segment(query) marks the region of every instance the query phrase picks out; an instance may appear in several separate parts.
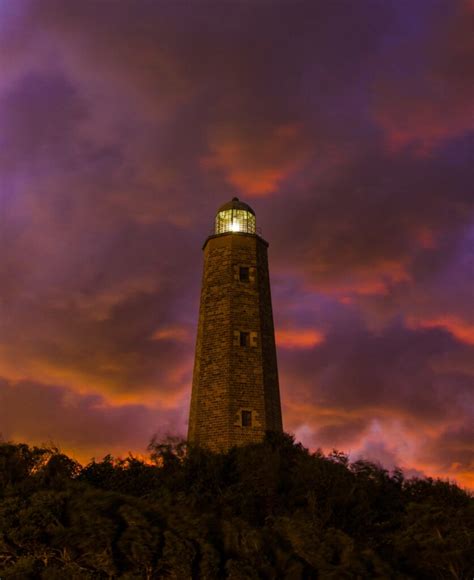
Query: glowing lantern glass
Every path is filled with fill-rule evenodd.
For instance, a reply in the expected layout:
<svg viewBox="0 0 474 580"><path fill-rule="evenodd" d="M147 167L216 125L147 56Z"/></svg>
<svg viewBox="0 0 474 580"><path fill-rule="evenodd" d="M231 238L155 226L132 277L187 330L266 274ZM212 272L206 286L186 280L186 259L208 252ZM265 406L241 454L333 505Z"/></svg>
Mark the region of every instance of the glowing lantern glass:
<svg viewBox="0 0 474 580"><path fill-rule="evenodd" d="M215 234L219 234L231 232L256 234L256 221L254 212L250 207L235 198L231 202L222 207L217 213L215 221Z"/></svg>

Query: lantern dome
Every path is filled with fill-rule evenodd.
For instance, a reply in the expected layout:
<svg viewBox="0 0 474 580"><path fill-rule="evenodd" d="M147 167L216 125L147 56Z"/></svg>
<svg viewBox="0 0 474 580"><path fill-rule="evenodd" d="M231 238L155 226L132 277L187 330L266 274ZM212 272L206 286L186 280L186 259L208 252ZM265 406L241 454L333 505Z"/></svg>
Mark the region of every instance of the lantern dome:
<svg viewBox="0 0 474 580"><path fill-rule="evenodd" d="M254 210L247 204L234 197L233 199L220 207L216 215L215 222L215 234L218 234L235 232L256 234L256 219Z"/></svg>

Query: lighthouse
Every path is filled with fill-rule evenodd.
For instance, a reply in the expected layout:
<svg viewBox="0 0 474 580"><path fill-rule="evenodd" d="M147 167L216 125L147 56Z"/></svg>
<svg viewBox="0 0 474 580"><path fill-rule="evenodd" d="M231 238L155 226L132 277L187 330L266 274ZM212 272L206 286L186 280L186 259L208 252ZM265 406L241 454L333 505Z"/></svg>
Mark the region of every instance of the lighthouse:
<svg viewBox="0 0 474 580"><path fill-rule="evenodd" d="M257 232L255 211L235 197L217 210L214 233L207 238L203 246L204 262L189 421L188 443L217 452L224 452L237 445L245 445L262 441L266 431L282 431L282 421L267 250L269 245Z"/></svg>

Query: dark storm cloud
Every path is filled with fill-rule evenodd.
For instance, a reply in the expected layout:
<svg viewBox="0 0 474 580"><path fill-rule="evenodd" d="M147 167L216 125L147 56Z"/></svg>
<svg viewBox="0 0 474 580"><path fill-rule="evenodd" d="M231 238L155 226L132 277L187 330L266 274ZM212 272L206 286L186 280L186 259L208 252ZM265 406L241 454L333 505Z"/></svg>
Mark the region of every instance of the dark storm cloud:
<svg viewBox="0 0 474 580"><path fill-rule="evenodd" d="M397 284L409 282L418 276L429 275L429 268L437 271L448 266L473 217L474 201L469 184L473 171L470 165L439 156L421 160L405 156L389 157L369 147L357 160L346 164L344 175L313 181L313 194L290 206L290 216L284 214L286 200L282 198L277 201L277 220L274 226L277 248L275 252L280 260L299 266L304 263L305 276L316 286L341 293L379 294L387 293ZM453 155L461 155L464 147L472 147L472 142L463 142ZM296 239L294 244L286 244L285 240L291 235Z"/></svg>
<svg viewBox="0 0 474 580"><path fill-rule="evenodd" d="M185 340L157 340L153 335L161 329L177 325L188 328L191 308L197 304L182 304L177 289L193 284L187 269L179 267L174 261L179 250L185 252L187 248L176 245L174 255L168 256L166 250L180 232L174 228L144 226L138 229L132 225L121 230L117 225L114 231L94 236L93 244L87 244L83 235L81 248L71 247L71 253L66 257L60 249L57 256L49 255L49 262L38 262L38 272L29 272L28 284L4 300L5 313L2 331L6 341L4 349L16 376L33 376L39 374L45 381L53 366L59 377L65 376L78 387L83 382L83 389L94 389L98 385L110 395L114 393L130 397L144 390L154 389L158 382L162 394L183 386L179 381L189 380L190 362L189 346ZM170 381L170 374L177 372L179 366L184 376Z"/></svg>
<svg viewBox="0 0 474 580"><path fill-rule="evenodd" d="M344 100L340 95L349 89L359 90L360 78L354 71L368 60L383 40L383 33L390 29L390 12L371 1L358 15L358 28L347 17L353 10L350 2L335 3L325 7L316 3L280 4L275 5L238 3L213 4L188 5L143 2L138 11L135 3L125 2L114 4L80 3L66 9L61 2L32 3L31 20L41 25L44 50L56 54L57 66L65 68L86 93L93 94L95 108L101 108L100 97L114 110L160 124L159 131L166 141L167 155L172 155L173 141L170 136L179 135L177 149L180 165L193 161L193 155L215 170L217 181L222 188L221 176L244 192L260 194L270 193L308 158L308 153L316 148L319 157L334 157L330 146L340 145L341 139L360 133L360 121L354 120L349 94ZM317 66L316 54L331 53L331 64ZM370 25L370 18L377 20L378 27ZM185 149L190 140L194 148Z"/></svg>
<svg viewBox="0 0 474 580"><path fill-rule="evenodd" d="M408 147L421 156L428 154L448 139L462 135L474 129L474 39L472 33L474 22L474 10L471 2L467 0L462 2L438 3L428 21L426 41L421 48L415 37L407 38L402 49L404 53L404 68L399 67L400 57L399 52L387 55L386 66L387 73L378 79L375 89L375 117L386 133L387 146L395 150Z"/></svg>
<svg viewBox="0 0 474 580"><path fill-rule="evenodd" d="M269 241L286 425L312 446L338 447L468 482L469 448L464 443L472 405L474 315L472 309L473 266L472 69L474 45L469 30L473 3L459 1L382 3L374 0L326 2L75 2L47 1L0 4L0 281L0 374L4 376L2 407L13 410L2 421L2 435L35 441L47 435L78 450L137 447L155 416L184 428L190 383L201 265L200 245L209 232L216 207L236 193L250 201ZM33 399L40 392L49 428L36 424L20 402ZM68 398L75 398L77 420L67 411L73 434L60 416ZM137 433L131 438L120 425L124 423ZM90 435L78 427L85 420ZM15 428L9 417L21 416Z"/></svg>
<svg viewBox="0 0 474 580"><path fill-rule="evenodd" d="M336 447L351 451L353 457L364 456L387 462L387 466L420 467L431 473L448 472L447 459L459 465L451 474L473 484L463 466L472 466L472 446L461 441L456 448L456 436L469 431L474 419L472 400L472 346L460 342L444 329L409 330L398 322L373 332L348 312L347 317L332 316L333 324L324 341L312 350L298 351L281 351L280 365L283 370L285 414L288 428L293 431L309 445L329 449ZM328 324L317 312L307 324ZM446 432L451 432L451 445L445 444Z"/></svg>
<svg viewBox="0 0 474 580"><path fill-rule="evenodd" d="M470 373L455 369L451 371L449 367L435 371L436 363L442 355L462 352L464 347L442 330L411 331L399 325L394 325L376 333L354 325L350 330L345 327L335 328L326 337L325 342L314 349L305 353L287 354L282 357L291 375L299 382L308 381L308 377L314 376L314 388L306 384L307 401L337 408L346 412L357 411L366 411L368 416L379 409L383 414L386 405L395 413L416 420L431 422L462 417L470 412L465 406L465 397L470 391Z"/></svg>

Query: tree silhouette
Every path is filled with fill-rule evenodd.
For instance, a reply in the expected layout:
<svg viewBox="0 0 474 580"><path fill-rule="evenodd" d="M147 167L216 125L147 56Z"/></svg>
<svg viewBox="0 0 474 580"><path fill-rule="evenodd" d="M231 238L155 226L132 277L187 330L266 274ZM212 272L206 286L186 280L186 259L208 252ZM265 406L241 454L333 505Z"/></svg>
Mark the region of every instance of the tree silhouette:
<svg viewBox="0 0 474 580"><path fill-rule="evenodd" d="M470 494L452 483L428 478L405 479L400 469L390 473L378 465L363 460L351 463L344 453L311 453L290 436L269 433L264 443L231 449L227 454L213 454L176 440L150 442L148 462L132 456L120 460L109 456L82 467L56 449L9 443L0 443L0 575L2 579L163 578L242 579L251 578L373 578L468 579L474 575L474 501Z"/></svg>

